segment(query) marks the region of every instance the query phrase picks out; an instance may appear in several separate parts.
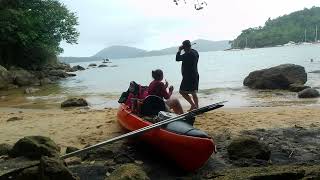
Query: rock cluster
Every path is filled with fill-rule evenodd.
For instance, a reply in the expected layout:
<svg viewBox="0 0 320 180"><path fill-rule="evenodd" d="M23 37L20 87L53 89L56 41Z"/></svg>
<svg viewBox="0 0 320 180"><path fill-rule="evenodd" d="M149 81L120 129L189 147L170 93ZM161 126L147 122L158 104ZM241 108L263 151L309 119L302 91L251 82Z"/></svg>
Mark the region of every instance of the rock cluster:
<svg viewBox="0 0 320 180"><path fill-rule="evenodd" d="M8 159L8 165L10 165L10 161L14 162L13 171L7 171L9 173L9 177L0 169L0 179L9 179L7 178L18 180L53 180L57 179L72 180L79 180L79 178L73 175L69 169L65 165L63 161L59 158L60 154L60 148L50 138L41 136L29 136L21 139L12 146L4 144L0 144L0 150L1 154L8 154L12 159ZM24 168L29 167L21 171L17 170L20 168ZM33 160L38 160L39 164L38 164ZM3 170L8 170L8 167ZM30 167L31 163L34 165ZM23 158L29 158L27 159L21 159ZM22 164L19 166L20 162Z"/></svg>
<svg viewBox="0 0 320 180"><path fill-rule="evenodd" d="M72 71L72 69L69 65L62 63L57 63L55 64L51 64L36 70L27 70L17 67L10 67L9 70L0 65L0 90L5 90L14 87L35 86L39 86L53 83L61 79L73 76L75 76L75 74L66 73Z"/></svg>
<svg viewBox="0 0 320 180"><path fill-rule="evenodd" d="M85 68L79 65L74 66L72 67L72 71L70 72L81 71L85 70Z"/></svg>
<svg viewBox="0 0 320 180"><path fill-rule="evenodd" d="M283 65L276 66L268 69L264 69L251 72L244 80L243 84L251 88L256 89L283 89L288 90L294 92L298 92L298 98L316 98L320 96L319 91L314 88L304 85L307 80L307 73L305 72L305 68L299 65L289 64L281 64ZM309 73L318 73L318 71L313 71Z"/></svg>

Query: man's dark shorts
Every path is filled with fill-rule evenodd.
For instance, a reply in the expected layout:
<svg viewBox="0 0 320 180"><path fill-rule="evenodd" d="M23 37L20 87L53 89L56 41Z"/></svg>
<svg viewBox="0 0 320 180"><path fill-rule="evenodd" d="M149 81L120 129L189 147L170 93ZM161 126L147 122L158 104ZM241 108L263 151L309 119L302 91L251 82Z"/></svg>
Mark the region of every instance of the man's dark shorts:
<svg viewBox="0 0 320 180"><path fill-rule="evenodd" d="M179 92L190 94L198 92L199 80L199 75L195 75L197 76L183 77L183 78L181 83Z"/></svg>

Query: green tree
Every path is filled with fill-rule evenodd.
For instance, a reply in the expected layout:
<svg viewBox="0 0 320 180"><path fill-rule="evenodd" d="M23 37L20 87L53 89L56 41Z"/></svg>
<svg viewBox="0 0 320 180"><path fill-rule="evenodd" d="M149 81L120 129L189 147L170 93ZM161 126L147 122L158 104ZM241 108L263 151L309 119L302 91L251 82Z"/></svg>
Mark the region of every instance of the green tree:
<svg viewBox="0 0 320 180"><path fill-rule="evenodd" d="M0 64L8 67L13 65L28 68L35 68L52 61L56 61L56 56L64 50L59 46L61 41L65 41L71 44L77 43L77 39L80 33L75 29L78 24L76 15L68 10L65 5L56 0L0 0Z"/></svg>
<svg viewBox="0 0 320 180"><path fill-rule="evenodd" d="M299 11L273 19L273 20L269 18L265 23L265 27L251 28L247 29L242 31L242 32L231 44L233 48L245 48L246 46L252 48L261 47L265 47L278 45L282 45L288 43L289 41L293 41L297 43L306 41L310 42L315 40L316 34L316 25L320 30L320 7L312 7L312 8ZM305 31L307 32L305 38ZM245 42L247 38L247 43Z"/></svg>

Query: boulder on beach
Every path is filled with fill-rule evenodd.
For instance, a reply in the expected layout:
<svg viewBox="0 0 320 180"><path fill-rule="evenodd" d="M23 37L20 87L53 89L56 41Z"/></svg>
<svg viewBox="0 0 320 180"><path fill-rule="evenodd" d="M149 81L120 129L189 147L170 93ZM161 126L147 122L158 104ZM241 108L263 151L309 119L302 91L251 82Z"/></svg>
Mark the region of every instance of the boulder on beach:
<svg viewBox="0 0 320 180"><path fill-rule="evenodd" d="M77 66L73 66L72 69L74 71L80 71L85 70L85 68L79 65L75 65Z"/></svg>
<svg viewBox="0 0 320 180"><path fill-rule="evenodd" d="M40 85L40 81L36 76L25 70L21 69L14 69L16 70L12 70L11 73L13 78L13 82L15 85L22 86L39 85Z"/></svg>
<svg viewBox="0 0 320 180"><path fill-rule="evenodd" d="M316 98L320 96L319 91L313 88L307 88L309 89L305 89L299 92L298 95L299 98Z"/></svg>
<svg viewBox="0 0 320 180"><path fill-rule="evenodd" d="M114 171L111 174L107 179L108 180L148 180L150 179L147 175L146 173L141 167L134 164L124 164Z"/></svg>
<svg viewBox="0 0 320 180"><path fill-rule="evenodd" d="M94 63L92 63L87 66L92 67L96 67L98 65Z"/></svg>
<svg viewBox="0 0 320 180"><path fill-rule="evenodd" d="M9 71L7 71L7 69L0 65L0 89L5 89L9 87L9 83L10 84L12 83L12 79L11 75Z"/></svg>
<svg viewBox="0 0 320 180"><path fill-rule="evenodd" d="M97 67L109 67L107 65L103 64L102 64Z"/></svg>
<svg viewBox="0 0 320 180"><path fill-rule="evenodd" d="M12 148L12 146L8 144L7 144L3 143L5 144L0 144L0 156L4 155L8 155L8 154Z"/></svg>
<svg viewBox="0 0 320 180"><path fill-rule="evenodd" d="M268 147L268 146L263 143L258 141L257 139L253 137L248 136L246 137L241 137L233 140L227 148L228 155L231 160L246 159L254 159L269 160L270 158L271 152Z"/></svg>
<svg viewBox="0 0 320 180"><path fill-rule="evenodd" d="M79 180L79 178L78 178L71 173L69 169L64 165L63 161L57 158L52 158L44 156L42 158L41 156L39 168L40 179L47 180Z"/></svg>
<svg viewBox="0 0 320 180"><path fill-rule="evenodd" d="M68 107L79 107L88 106L88 104L86 100L82 98L72 98L70 99L69 99L61 103L61 107L63 108Z"/></svg>
<svg viewBox="0 0 320 180"><path fill-rule="evenodd" d="M310 86L308 86L300 84L290 84L289 87L289 91L294 92L299 92L305 89L310 88Z"/></svg>
<svg viewBox="0 0 320 180"><path fill-rule="evenodd" d="M243 83L244 85L254 89L288 89L291 83L292 84L305 84L307 80L307 73L305 72L305 68L299 65L289 64L283 64L278 66L267 69L264 69L252 72L245 78Z"/></svg>
<svg viewBox="0 0 320 180"><path fill-rule="evenodd" d="M57 157L60 153L60 147L53 141L50 138L41 136L28 136L21 139L17 142L14 145L9 154L12 157L17 157L22 156L27 157L33 159L40 159L41 156Z"/></svg>

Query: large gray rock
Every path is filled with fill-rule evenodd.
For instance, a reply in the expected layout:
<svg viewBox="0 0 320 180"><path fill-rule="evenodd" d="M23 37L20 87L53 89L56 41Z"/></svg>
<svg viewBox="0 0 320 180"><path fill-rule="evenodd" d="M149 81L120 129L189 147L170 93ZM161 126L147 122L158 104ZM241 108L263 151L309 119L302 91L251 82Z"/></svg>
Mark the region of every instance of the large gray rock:
<svg viewBox="0 0 320 180"><path fill-rule="evenodd" d="M101 68L102 67L108 67L108 66L104 64L100 64L102 65L97 66Z"/></svg>
<svg viewBox="0 0 320 180"><path fill-rule="evenodd" d="M106 180L148 180L150 179L147 175L143 170L142 168L134 164L124 164L114 171L112 173Z"/></svg>
<svg viewBox="0 0 320 180"><path fill-rule="evenodd" d="M305 84L307 80L307 73L305 72L305 68L299 65L289 64L284 64L278 66L267 69L264 69L252 72L246 77L243 83L244 85L254 89L288 89L290 84Z"/></svg>
<svg viewBox="0 0 320 180"><path fill-rule="evenodd" d="M40 178L38 179L45 180L79 180L79 178L78 178L71 173L66 167L63 162L59 159L46 157L47 156L43 156L40 160L39 170Z"/></svg>
<svg viewBox="0 0 320 180"><path fill-rule="evenodd" d="M74 66L72 67L72 71L80 71L85 70L85 68L79 65Z"/></svg>
<svg viewBox="0 0 320 180"><path fill-rule="evenodd" d="M17 157L22 156L27 157L33 159L40 159L41 156L57 157L60 153L60 147L53 141L50 138L41 136L29 136L21 139L17 142L14 145L12 149L8 154L12 157Z"/></svg>
<svg viewBox="0 0 320 180"><path fill-rule="evenodd" d="M256 138L252 137L243 137L235 139L234 139L227 148L228 154L230 159L234 160L243 159L254 159L269 160L270 158L271 152L268 147L268 146L257 140Z"/></svg>
<svg viewBox="0 0 320 180"><path fill-rule="evenodd" d="M8 70L0 65L0 89L6 89L8 88L10 83L12 83L12 79L11 75Z"/></svg>
<svg viewBox="0 0 320 180"><path fill-rule="evenodd" d="M88 106L88 104L86 100L82 98L72 98L67 100L63 102L62 102L61 106L62 108L69 107L79 107Z"/></svg>
<svg viewBox="0 0 320 180"><path fill-rule="evenodd" d="M36 85L40 85L40 81L39 80L36 76L25 70L21 69L17 70L12 70L11 72L13 79L14 84L20 86L25 86Z"/></svg>
<svg viewBox="0 0 320 180"><path fill-rule="evenodd" d="M94 63L92 63L87 66L92 67L96 67L98 65Z"/></svg>
<svg viewBox="0 0 320 180"><path fill-rule="evenodd" d="M317 89L311 88L307 88L309 89L304 89L304 90L298 93L298 97L301 98L315 98L320 96L319 91L315 90Z"/></svg>

